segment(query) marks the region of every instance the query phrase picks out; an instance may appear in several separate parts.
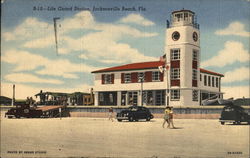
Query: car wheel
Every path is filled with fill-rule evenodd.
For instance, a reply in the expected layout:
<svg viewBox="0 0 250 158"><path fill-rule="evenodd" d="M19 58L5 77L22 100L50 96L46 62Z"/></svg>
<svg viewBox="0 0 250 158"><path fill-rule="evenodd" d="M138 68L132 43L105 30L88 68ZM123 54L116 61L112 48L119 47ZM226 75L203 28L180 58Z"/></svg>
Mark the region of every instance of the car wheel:
<svg viewBox="0 0 250 158"><path fill-rule="evenodd" d="M132 122L133 121L133 117L129 117L129 121Z"/></svg>
<svg viewBox="0 0 250 158"><path fill-rule="evenodd" d="M146 121L150 121L150 119L152 118L148 117L147 116Z"/></svg>
<svg viewBox="0 0 250 158"><path fill-rule="evenodd" d="M123 121L121 119L117 119L119 123L120 122Z"/></svg>
<svg viewBox="0 0 250 158"><path fill-rule="evenodd" d="M221 125L224 125L225 123L226 122L221 122Z"/></svg>

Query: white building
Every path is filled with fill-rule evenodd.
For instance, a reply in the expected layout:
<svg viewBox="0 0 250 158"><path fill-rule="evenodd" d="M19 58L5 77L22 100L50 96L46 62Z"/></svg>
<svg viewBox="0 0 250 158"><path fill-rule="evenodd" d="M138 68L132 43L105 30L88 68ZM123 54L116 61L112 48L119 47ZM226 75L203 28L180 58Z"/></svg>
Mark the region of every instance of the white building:
<svg viewBox="0 0 250 158"><path fill-rule="evenodd" d="M157 61L137 63L128 64L94 71L92 72L95 76L94 84L95 100L95 105L112 105L116 106L125 105L135 105L166 106L164 105L179 106L184 105L186 106L201 105L201 101L210 98L215 95L222 98L221 88L221 78L224 75L200 68L200 38L199 26L196 22L194 12L188 10L172 11L171 21L167 23L166 36L165 53L163 56L164 60Z"/></svg>

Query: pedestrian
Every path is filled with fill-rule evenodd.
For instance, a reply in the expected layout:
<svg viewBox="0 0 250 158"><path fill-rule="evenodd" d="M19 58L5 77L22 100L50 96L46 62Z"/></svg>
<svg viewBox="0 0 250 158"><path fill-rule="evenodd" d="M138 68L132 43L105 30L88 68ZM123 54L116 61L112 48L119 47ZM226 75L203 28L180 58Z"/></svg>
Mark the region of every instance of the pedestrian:
<svg viewBox="0 0 250 158"><path fill-rule="evenodd" d="M113 123L113 108L111 106L109 109L109 121L110 119Z"/></svg>
<svg viewBox="0 0 250 158"><path fill-rule="evenodd" d="M170 125L169 119L170 107L167 106L164 111L164 120L162 126L164 128L166 121L168 123L168 127L167 125L168 129Z"/></svg>
<svg viewBox="0 0 250 158"><path fill-rule="evenodd" d="M169 128L171 123L172 127L173 128L175 129L175 127L173 123L173 117L174 113L173 112L173 107L170 107L169 118Z"/></svg>

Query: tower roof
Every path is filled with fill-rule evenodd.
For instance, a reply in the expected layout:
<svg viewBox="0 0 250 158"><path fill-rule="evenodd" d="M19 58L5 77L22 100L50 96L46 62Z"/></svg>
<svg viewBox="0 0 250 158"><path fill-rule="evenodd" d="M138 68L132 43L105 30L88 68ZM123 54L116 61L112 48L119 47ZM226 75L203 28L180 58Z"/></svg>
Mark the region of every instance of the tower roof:
<svg viewBox="0 0 250 158"><path fill-rule="evenodd" d="M172 12L172 14L180 12L189 12L193 14L195 14L193 11L189 10L187 10L183 8L182 10L177 10Z"/></svg>

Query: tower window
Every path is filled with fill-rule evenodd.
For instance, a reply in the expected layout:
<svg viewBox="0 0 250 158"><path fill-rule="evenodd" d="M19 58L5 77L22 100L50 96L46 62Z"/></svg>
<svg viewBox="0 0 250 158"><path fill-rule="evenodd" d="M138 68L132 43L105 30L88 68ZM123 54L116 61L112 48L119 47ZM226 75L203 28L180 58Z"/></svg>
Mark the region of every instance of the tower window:
<svg viewBox="0 0 250 158"><path fill-rule="evenodd" d="M184 20L188 20L188 13L184 13Z"/></svg>
<svg viewBox="0 0 250 158"><path fill-rule="evenodd" d="M180 49L171 49L171 60L180 60Z"/></svg>
<svg viewBox="0 0 250 158"><path fill-rule="evenodd" d="M180 99L180 90L171 90L171 99L172 101L176 101Z"/></svg>
<svg viewBox="0 0 250 158"><path fill-rule="evenodd" d="M160 81L160 72L159 71L156 71L152 72L152 81Z"/></svg>
<svg viewBox="0 0 250 158"><path fill-rule="evenodd" d="M198 61L198 51L197 50L193 50L193 61Z"/></svg>
<svg viewBox="0 0 250 158"><path fill-rule="evenodd" d="M193 80L197 80L197 70L195 69L193 69L192 78Z"/></svg>
<svg viewBox="0 0 250 158"><path fill-rule="evenodd" d="M198 101L198 91L197 90L193 90L192 95L192 100L194 101Z"/></svg>
<svg viewBox="0 0 250 158"><path fill-rule="evenodd" d="M178 68L172 68L171 71L171 79L180 79L180 69Z"/></svg>

